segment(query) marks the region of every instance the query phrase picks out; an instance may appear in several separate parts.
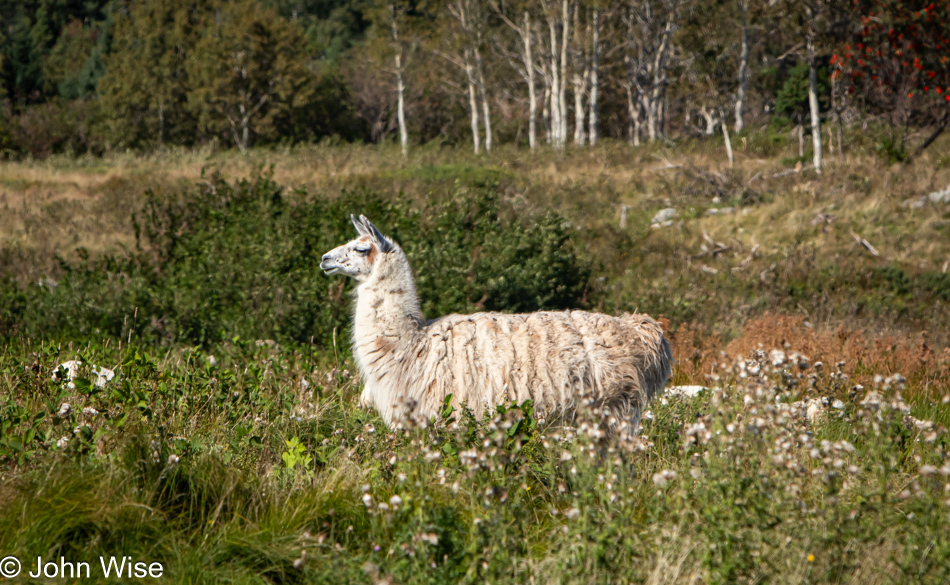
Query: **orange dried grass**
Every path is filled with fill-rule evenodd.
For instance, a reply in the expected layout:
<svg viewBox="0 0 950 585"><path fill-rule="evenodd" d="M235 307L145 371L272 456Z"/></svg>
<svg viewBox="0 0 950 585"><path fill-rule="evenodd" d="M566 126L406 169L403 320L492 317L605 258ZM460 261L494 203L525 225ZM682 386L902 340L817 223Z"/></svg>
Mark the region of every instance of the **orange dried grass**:
<svg viewBox="0 0 950 585"><path fill-rule="evenodd" d="M691 325L680 326L670 337L676 362L674 373L674 383L704 383L706 374L711 373L716 363L723 360L723 352L730 358L747 355L754 350L774 350L795 351L805 355L814 362L821 361L830 367L840 362L846 362L842 369L856 383L868 383L878 374L886 376L901 372L911 383L940 380L950 383L950 347L934 348L929 345L927 332L881 332L865 329L853 329L844 324L834 327L815 327L799 316L768 314L748 322L739 336L727 342L719 335Z"/></svg>

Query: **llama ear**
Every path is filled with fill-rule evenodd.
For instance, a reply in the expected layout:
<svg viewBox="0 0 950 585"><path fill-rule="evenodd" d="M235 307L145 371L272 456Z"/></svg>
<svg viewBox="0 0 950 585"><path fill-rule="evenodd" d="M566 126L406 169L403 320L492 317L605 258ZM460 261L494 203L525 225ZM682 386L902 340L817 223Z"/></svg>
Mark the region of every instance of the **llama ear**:
<svg viewBox="0 0 950 585"><path fill-rule="evenodd" d="M386 253L390 252L393 248L393 243L376 228L365 216L361 215L360 217L360 221L367 230L379 248L381 252Z"/></svg>
<svg viewBox="0 0 950 585"><path fill-rule="evenodd" d="M359 220L353 215L351 214L350 218L352 223L356 230L361 236L365 235L367 236L371 235L370 231L360 222L365 218L361 215Z"/></svg>

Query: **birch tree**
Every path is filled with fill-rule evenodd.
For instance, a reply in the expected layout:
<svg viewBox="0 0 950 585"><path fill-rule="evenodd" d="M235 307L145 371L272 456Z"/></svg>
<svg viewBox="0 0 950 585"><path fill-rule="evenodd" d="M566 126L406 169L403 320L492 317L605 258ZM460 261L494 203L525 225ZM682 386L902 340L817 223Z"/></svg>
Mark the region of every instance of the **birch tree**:
<svg viewBox="0 0 950 585"><path fill-rule="evenodd" d="M815 7L811 2L805 1L805 14L806 58L808 65L808 97L813 145L813 165L816 172L820 173L822 164L822 140L820 122L820 114L818 98L817 65L817 54L815 46L818 22L817 24L818 15Z"/></svg>
<svg viewBox="0 0 950 585"><path fill-rule="evenodd" d="M398 19L399 11L396 2L393 2L391 6L391 22L392 40L394 51L394 74L396 83L397 95L397 120L399 129L401 152L404 157L408 155L408 133L406 123L404 98L405 90L404 76L403 47L399 37Z"/></svg>
<svg viewBox="0 0 950 585"><path fill-rule="evenodd" d="M519 23L510 18L496 0L492 0L491 5L494 10L508 27L517 34L519 42L521 64L512 62L513 67L526 84L528 91L529 148L535 150L537 143L537 95L535 78L537 67L533 49L535 33L533 22L528 9L522 9L522 16Z"/></svg>
<svg viewBox="0 0 950 585"><path fill-rule="evenodd" d="M647 135L651 141L656 140L661 132L663 112L662 102L668 82L668 71L672 54L673 35L678 27L680 0L632 0L625 14L626 48L625 64L629 78L624 85L627 91L628 114L631 118L632 143L639 144L641 115L646 115Z"/></svg>
<svg viewBox="0 0 950 585"><path fill-rule="evenodd" d="M596 145L599 136L598 119L599 78L600 56L600 10L596 7L592 10L591 27L591 54L590 77L590 90L588 124L588 131L589 139L591 146Z"/></svg>
<svg viewBox="0 0 950 585"><path fill-rule="evenodd" d="M551 6L546 0L542 0L548 29L549 47L547 58L548 64L548 73L545 77L547 87L545 92L548 103L549 119L549 141L555 148L560 149L564 147L564 141L562 137L566 138L566 111L562 109L562 78L566 73L558 59L560 51L558 33L563 21L559 20L558 13L555 6Z"/></svg>
<svg viewBox="0 0 950 585"><path fill-rule="evenodd" d="M586 143L585 112L584 101L590 77L590 66L585 49L586 40L582 35L582 27L579 19L580 9L579 2L575 1L573 11L574 44L573 48L574 64L572 79L574 98L574 145L582 146ZM588 18L587 29L588 37L590 30L590 22Z"/></svg>
<svg viewBox="0 0 950 585"><path fill-rule="evenodd" d="M446 7L449 14L459 26L460 33L458 42L461 46L460 55L453 53L442 53L443 57L455 64L464 72L468 89L468 97L474 148L476 154L480 152L479 120L479 101L481 102L482 124L485 131L485 148L490 151L492 144L491 115L484 75L484 65L481 55L480 46L483 39L483 25L478 0L452 0Z"/></svg>
<svg viewBox="0 0 950 585"><path fill-rule="evenodd" d="M740 13L740 46L738 70L738 86L736 91L735 108L735 132L738 133L742 131L744 127L744 109L748 80L749 40L749 0L737 0L738 9Z"/></svg>

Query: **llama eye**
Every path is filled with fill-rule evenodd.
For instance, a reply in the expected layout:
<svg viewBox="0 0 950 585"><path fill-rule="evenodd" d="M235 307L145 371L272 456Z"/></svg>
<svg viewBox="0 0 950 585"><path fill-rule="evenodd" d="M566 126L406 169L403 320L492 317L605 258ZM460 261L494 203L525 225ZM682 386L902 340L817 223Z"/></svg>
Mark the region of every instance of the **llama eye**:
<svg viewBox="0 0 950 585"><path fill-rule="evenodd" d="M362 255L368 255L371 249L370 247L358 247L360 248L355 248L356 252L357 252Z"/></svg>

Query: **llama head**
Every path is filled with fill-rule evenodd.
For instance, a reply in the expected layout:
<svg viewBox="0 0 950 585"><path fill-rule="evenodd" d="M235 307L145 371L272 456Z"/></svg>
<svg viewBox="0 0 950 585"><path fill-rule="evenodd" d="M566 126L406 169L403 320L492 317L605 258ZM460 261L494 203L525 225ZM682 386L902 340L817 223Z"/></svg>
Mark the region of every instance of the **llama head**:
<svg viewBox="0 0 950 585"><path fill-rule="evenodd" d="M361 215L358 219L351 215L351 220L359 235L357 238L324 254L320 266L327 275L340 274L352 277L361 282L366 280L373 272L374 268L383 255L393 252L396 248L395 244L378 230L365 216Z"/></svg>

